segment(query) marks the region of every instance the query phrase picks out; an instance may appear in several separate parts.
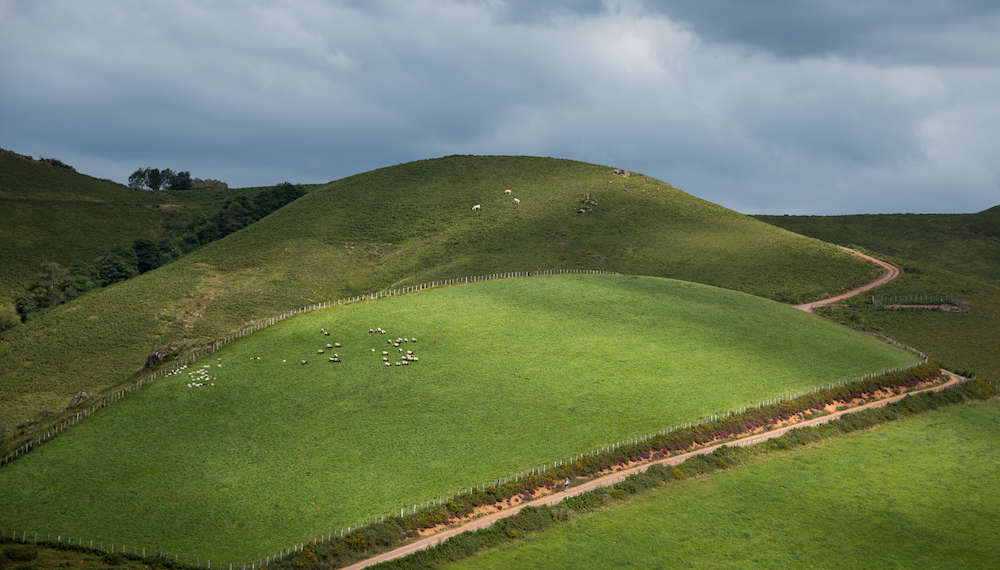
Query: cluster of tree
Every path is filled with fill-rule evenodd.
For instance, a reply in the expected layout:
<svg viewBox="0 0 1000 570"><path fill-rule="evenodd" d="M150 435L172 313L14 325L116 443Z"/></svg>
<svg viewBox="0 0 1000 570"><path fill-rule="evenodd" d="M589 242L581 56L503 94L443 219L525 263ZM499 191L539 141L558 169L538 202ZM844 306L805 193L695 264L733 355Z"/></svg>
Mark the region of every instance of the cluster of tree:
<svg viewBox="0 0 1000 570"><path fill-rule="evenodd" d="M236 231L254 222L303 195L304 191L295 185L286 182L258 193L252 198L241 196L226 200L218 210L210 215L203 215L184 225L169 231L167 236L156 240L147 238L135 239L130 247L115 248L88 264L78 264L69 269L52 261L43 262L41 272L27 289L15 298L15 309L22 323L32 314L71 301L88 290L123 281L156 268L184 254Z"/></svg>
<svg viewBox="0 0 1000 570"><path fill-rule="evenodd" d="M150 190L158 190L165 188L172 190L183 190L192 188L192 179L188 171L181 171L175 172L168 168L162 170L150 167L138 169L129 176L128 185L133 188L140 189L145 187Z"/></svg>

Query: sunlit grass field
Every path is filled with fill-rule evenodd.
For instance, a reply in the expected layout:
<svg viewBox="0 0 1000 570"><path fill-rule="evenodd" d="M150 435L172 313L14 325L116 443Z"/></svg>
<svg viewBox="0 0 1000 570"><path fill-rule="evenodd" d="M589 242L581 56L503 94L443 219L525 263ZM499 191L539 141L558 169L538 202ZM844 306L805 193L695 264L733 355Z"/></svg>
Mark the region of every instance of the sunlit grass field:
<svg viewBox="0 0 1000 570"><path fill-rule="evenodd" d="M598 446L787 393L915 361L914 356L853 331L771 301L723 289L665 279L622 276L558 276L495 281L434 290L302 315L234 343L176 376L166 377L84 422L0 471L0 525L158 548L188 556L232 561L260 556L375 515L417 503ZM409 366L384 366L381 352L390 352L393 364L404 354L386 340L411 338L400 346L420 359ZM208 386L187 387L206 369ZM388 335L368 334L371 328L384 328ZM336 352L342 363L327 361Z"/></svg>
<svg viewBox="0 0 1000 570"><path fill-rule="evenodd" d="M997 530L1000 526L1000 457L995 444L1000 438L1000 403L994 401L949 407L885 425L876 430L828 441L813 447L760 458L750 465L671 485L602 511L584 514L511 545L500 547L449 567L458 568L780 568L803 567L842 568L996 568Z"/></svg>
<svg viewBox="0 0 1000 570"><path fill-rule="evenodd" d="M77 392L98 393L120 384L141 369L151 351L176 343L205 344L255 319L262 319L296 306L435 279L494 272L554 268L592 268L697 281L785 301L816 299L871 279L878 269L828 244L787 232L695 197L665 183L637 174L626 179L612 174L610 167L549 158L455 156L404 164L363 173L326 184L254 224L171 263L136 278L79 298L0 335L0 429L11 441L15 427L46 412L59 413ZM576 212L587 195L598 204L585 214ZM86 237L66 230L59 240L86 241ZM502 192L507 187L522 201L517 208ZM474 216L470 206L479 203L483 210ZM50 230L34 227L36 235Z"/></svg>

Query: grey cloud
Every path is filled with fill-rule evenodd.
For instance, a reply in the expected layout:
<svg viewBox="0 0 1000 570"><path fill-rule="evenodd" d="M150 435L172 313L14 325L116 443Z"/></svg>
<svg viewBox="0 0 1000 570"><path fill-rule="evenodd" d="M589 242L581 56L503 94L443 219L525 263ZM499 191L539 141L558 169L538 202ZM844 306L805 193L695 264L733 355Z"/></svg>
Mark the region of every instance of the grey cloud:
<svg viewBox="0 0 1000 570"><path fill-rule="evenodd" d="M990 30L996 11L989 6L920 4L913 14L898 16L899 4L877 2L852 11L832 2L774 4L765 12L741 2L711 4L612 2L328 2L305 0L294 2L86 2L9 3L0 7L0 147L65 159L86 172L123 181L136 166L163 165L245 186L290 181L319 182L394 163L452 153L539 154L617 165L664 179L700 196L747 212L954 211L983 209L997 202L997 82L996 41L986 32L958 42L953 30ZM932 7L943 25L936 33L928 23ZM937 33L938 44L920 44ZM901 55L904 45L921 45Z"/></svg>

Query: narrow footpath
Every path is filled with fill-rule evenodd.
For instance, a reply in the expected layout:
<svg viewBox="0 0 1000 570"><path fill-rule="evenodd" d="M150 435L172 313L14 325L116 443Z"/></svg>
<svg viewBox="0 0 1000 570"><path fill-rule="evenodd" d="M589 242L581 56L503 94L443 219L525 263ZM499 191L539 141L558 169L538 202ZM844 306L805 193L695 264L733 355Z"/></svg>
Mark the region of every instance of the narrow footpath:
<svg viewBox="0 0 1000 570"><path fill-rule="evenodd" d="M862 286L839 295L818 301L793 306L796 308L808 312L812 312L816 308L829 305L855 296L882 285L888 283L896 278L901 274L901 270L895 266L886 262L852 249L841 246L837 246L843 250L856 256L878 265L885 270L884 274L875 280Z"/></svg>
<svg viewBox="0 0 1000 570"><path fill-rule="evenodd" d="M783 435L792 429L822 424L848 414L871 408L882 407L912 394L928 391L939 391L962 380L961 376L942 369L948 380L941 384L867 403L765 432L751 435L638 465L599 477L569 488L480 517L430 536L419 539L395 549L358 562L346 567L346 570L357 570L434 547L451 537L467 531L473 531L485 528L505 518L516 515L526 506L554 505L567 498L619 483L631 475L645 471L654 465L677 465L694 456L711 453L722 446L748 446ZM900 275L900 269L888 263L854 250L842 247L846 251L876 264L885 269L885 273L874 281L840 295L822 300L794 306L802 311L811 312L818 307L829 305L854 296L889 282Z"/></svg>

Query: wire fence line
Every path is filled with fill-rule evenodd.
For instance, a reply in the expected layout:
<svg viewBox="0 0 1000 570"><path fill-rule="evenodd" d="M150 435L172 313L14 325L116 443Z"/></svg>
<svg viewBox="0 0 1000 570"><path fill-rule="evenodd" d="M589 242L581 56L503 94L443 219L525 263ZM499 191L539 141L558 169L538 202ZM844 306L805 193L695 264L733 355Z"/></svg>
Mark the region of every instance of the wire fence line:
<svg viewBox="0 0 1000 570"><path fill-rule="evenodd" d="M491 273L429 281L421 284L400 287L301 306L260 320L217 339L208 344L186 351L169 364L146 375L129 384L101 397L87 406L74 411L63 417L57 422L45 428L0 458L0 467L5 466L70 428L99 410L119 401L156 380L178 372L189 364L219 350L230 343L298 315L334 307L398 296L434 288L502 279L572 274L605 275L617 275L617 272L594 269L547 269Z"/></svg>
<svg viewBox="0 0 1000 570"><path fill-rule="evenodd" d="M438 506L476 491L541 475L551 470L585 458L645 442L656 437L740 414L752 408L759 408L794 399L819 390L835 388L886 374L905 371L927 363L929 359L923 352L879 333L868 333L883 341L919 356L919 360L912 364L870 373L762 400L757 403L620 440L560 459L541 463L529 469L473 483L451 494L437 497L367 518L356 523L282 549L270 555L245 562L216 563L215 568L250 569L264 568L304 549L307 545L328 542L335 537L343 537L358 529L390 518L416 514L422 509ZM430 281L422 284L391 289L298 307L261 320L204 346L187 352L166 367L152 372L132 384L103 397L97 402L77 412L4 457L0 462L0 466L6 465L79 422L100 409L118 401L161 377L179 372L190 363L219 350L227 344L297 315L344 305L403 295L432 288L500 279L569 274L619 275L613 271L573 269L550 269L543 270L495 273ZM160 550L133 546L132 555L161 560L171 560L171 555ZM53 543L49 534L44 542L39 540L40 534L21 531L21 543L31 535L35 544L73 545L71 537L64 544L59 534ZM210 560L184 558L184 565L195 568L212 568ZM89 549L115 554L116 543L93 545L95 541L89 540ZM173 562L181 563L180 555L172 554ZM77 539L76 546L85 547L84 539ZM123 544L116 552L128 552ZM17 532L12 530L12 537L17 540Z"/></svg>
<svg viewBox="0 0 1000 570"><path fill-rule="evenodd" d="M324 543L347 536L361 528L397 517L415 515L424 509L436 507L486 489L539 476L581 460L634 445L640 445L658 436L736 416L750 410L789 401L821 390L835 388L870 379L882 375L905 371L927 363L929 359L922 352L878 333L872 335L921 357L916 363L866 374L762 400L757 403L674 425L670 427L626 438L557 460L544 462L526 470L472 483L454 493L415 503L382 514L370 516L358 522L289 546L263 557L241 562L212 563L211 559L189 558L152 548L132 546L131 553L125 544L107 543L69 537L47 534L44 540L39 532L11 531L11 541L40 545L76 547L111 554L120 553L137 559L167 561L190 568L218 568L234 570L253 570L265 568L303 550L307 545ZM991 381L995 388L1000 389L1000 381ZM5 532L1 538L7 539Z"/></svg>
<svg viewBox="0 0 1000 570"><path fill-rule="evenodd" d="M451 494L433 498L384 513L368 517L354 524L315 537L307 543L300 543L262 560L268 563L277 561L303 549L306 544L322 544L333 539L350 535L352 531L396 517L416 514L423 509L436 507L484 489L543 475L551 470L568 465L586 458L621 449L628 446L642 444L656 437L741 414L753 408L761 409L767 406L791 400L822 390L845 386L857 382L888 374L902 372L926 364L929 359L923 352L879 333L870 333L871 335L919 357L915 363L890 369L885 369L787 394L762 400L757 403L720 413L714 414L659 430L623 439L560 459L541 463L527 470L473 483Z"/></svg>
<svg viewBox="0 0 1000 570"><path fill-rule="evenodd" d="M969 304L953 296L947 295L915 294L870 296L871 305L884 309L896 310L903 309L925 309L929 306L942 306L953 307L952 311L963 312L970 312Z"/></svg>

